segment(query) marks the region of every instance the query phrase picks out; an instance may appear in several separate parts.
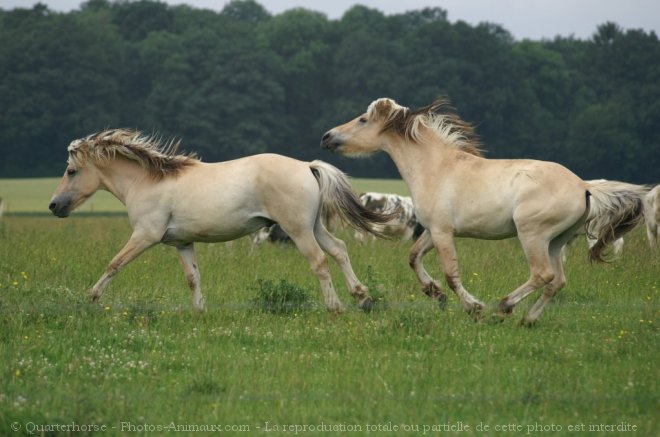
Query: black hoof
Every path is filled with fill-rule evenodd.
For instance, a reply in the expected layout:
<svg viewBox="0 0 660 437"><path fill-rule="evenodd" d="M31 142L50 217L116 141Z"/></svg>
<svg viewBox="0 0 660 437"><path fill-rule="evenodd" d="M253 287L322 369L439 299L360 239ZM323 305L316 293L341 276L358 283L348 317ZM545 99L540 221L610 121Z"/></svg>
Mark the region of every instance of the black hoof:
<svg viewBox="0 0 660 437"><path fill-rule="evenodd" d="M444 294L440 294L438 297L438 303L441 310L446 310L447 304L447 296Z"/></svg>
<svg viewBox="0 0 660 437"><path fill-rule="evenodd" d="M359 307L366 313L368 313L372 311L374 305L374 301L372 297L368 296L359 303Z"/></svg>

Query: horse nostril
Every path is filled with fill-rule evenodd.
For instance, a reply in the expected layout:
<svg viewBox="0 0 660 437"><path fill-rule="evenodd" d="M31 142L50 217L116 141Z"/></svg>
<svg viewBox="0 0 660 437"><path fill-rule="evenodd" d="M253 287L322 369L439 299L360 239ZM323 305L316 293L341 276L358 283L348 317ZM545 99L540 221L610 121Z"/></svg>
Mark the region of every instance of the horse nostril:
<svg viewBox="0 0 660 437"><path fill-rule="evenodd" d="M56 207L58 205L54 202L51 202L49 205L49 210L53 211Z"/></svg>
<svg viewBox="0 0 660 437"><path fill-rule="evenodd" d="M322 140L325 141L329 139L331 135L330 132L327 132L323 135Z"/></svg>

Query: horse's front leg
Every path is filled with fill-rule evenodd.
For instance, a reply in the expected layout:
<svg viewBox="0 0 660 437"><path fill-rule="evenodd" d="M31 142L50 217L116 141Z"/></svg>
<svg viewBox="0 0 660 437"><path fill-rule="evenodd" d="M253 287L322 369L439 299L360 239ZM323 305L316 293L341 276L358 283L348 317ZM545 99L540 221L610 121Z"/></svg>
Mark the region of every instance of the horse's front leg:
<svg viewBox="0 0 660 437"><path fill-rule="evenodd" d="M105 272L92 289L91 294L92 302L96 302L101 296L103 292L113 277L117 274L119 270L138 256L147 249L156 244L153 240L134 233L124 247L117 253L108 266Z"/></svg>
<svg viewBox="0 0 660 437"><path fill-rule="evenodd" d="M463 286L460 278L456 251L452 235L448 233L432 233L432 241L438 253L442 266L446 280L449 286L457 295L462 305L468 313L478 316L485 307L484 303L472 296Z"/></svg>
<svg viewBox="0 0 660 437"><path fill-rule="evenodd" d="M423 258L433 247L433 243L430 232L427 230L424 231L412 246L409 258L409 264L416 274L418 279L422 285L422 291L431 298L438 300L440 307L444 309L446 305L447 297L443 291L439 283L430 276L425 269L423 263Z"/></svg>
<svg viewBox="0 0 660 437"><path fill-rule="evenodd" d="M177 247L179 258L185 272L187 281L192 293L192 300L193 308L198 311L203 311L205 306L205 301L201 291L201 286L200 275L195 252L194 246L192 243L185 246Z"/></svg>

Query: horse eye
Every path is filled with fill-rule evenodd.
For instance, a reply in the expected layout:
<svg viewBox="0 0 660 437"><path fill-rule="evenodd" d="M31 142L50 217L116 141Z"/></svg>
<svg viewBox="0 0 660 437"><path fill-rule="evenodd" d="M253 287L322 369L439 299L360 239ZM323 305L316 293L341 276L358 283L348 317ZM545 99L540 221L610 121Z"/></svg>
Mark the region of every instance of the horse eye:
<svg viewBox="0 0 660 437"><path fill-rule="evenodd" d="M72 176L76 174L77 170L72 168L70 168L66 170L67 175Z"/></svg>
<svg viewBox="0 0 660 437"><path fill-rule="evenodd" d="M364 124L368 122L366 121L368 121L366 117L362 117L358 119L359 123Z"/></svg>

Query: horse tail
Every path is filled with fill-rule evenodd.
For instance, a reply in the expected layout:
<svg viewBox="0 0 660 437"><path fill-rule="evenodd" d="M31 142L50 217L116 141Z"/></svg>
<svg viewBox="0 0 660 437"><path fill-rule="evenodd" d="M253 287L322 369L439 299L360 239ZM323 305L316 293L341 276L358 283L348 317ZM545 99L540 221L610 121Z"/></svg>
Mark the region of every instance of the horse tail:
<svg viewBox="0 0 660 437"><path fill-rule="evenodd" d="M320 160L310 162L310 168L319 185L321 201L321 213L326 216L336 216L355 228L372 234L381 238L389 238L383 233L384 225L400 214L398 209L392 213L379 213L366 209L352 189L346 175L335 167Z"/></svg>
<svg viewBox="0 0 660 437"><path fill-rule="evenodd" d="M585 230L588 236L596 239L596 243L589 249L589 257L590 261L606 262L603 254L608 246L638 225L643 220L644 204L643 199L648 191L648 187L641 185L636 185L617 181L597 180L588 182L588 190L591 196L591 205L585 225Z"/></svg>

